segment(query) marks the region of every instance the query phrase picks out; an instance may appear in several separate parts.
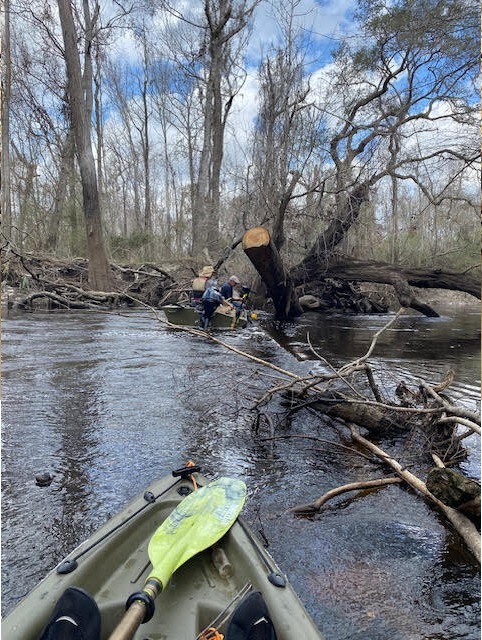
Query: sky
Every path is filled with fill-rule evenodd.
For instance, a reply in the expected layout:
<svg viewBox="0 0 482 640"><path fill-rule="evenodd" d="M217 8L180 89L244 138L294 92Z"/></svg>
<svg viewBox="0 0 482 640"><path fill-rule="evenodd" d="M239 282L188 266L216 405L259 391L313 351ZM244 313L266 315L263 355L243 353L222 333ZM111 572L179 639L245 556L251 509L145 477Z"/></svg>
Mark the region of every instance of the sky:
<svg viewBox="0 0 482 640"><path fill-rule="evenodd" d="M232 151L236 149L241 157L252 133L253 122L257 114L258 80L259 64L263 57L284 40L278 23L289 14L279 10L283 3L278 0L262 0L255 10L253 22L253 30L248 43L243 64L246 71L246 76L242 89L236 97L230 115L230 127L226 134L226 147ZM299 33L310 42L309 48L310 56L307 60L309 71L317 83L324 83L324 69L329 68L332 62L331 54L335 46L339 44L341 37L352 31L353 27L351 16L356 0L295 0L294 23ZM130 30L119 34L115 44L115 56L135 65L139 63L139 51ZM203 0L172 0L170 4L194 21L196 12L202 11ZM154 17L156 28L161 28L160 21L167 19L164 11L158 18ZM168 21L176 19L167 17Z"/></svg>
<svg viewBox="0 0 482 640"><path fill-rule="evenodd" d="M356 4L355 0L297 0L294 23L312 40L313 56L313 63L319 67L330 62L332 49L339 42L342 35L350 32L353 27L351 19L351 14ZM276 12L281 2L274 0L262 0L255 10L253 25L253 30L246 52L247 67L257 67L263 55L272 47L277 45L280 40L279 27L277 23ZM132 34L125 30L121 37L117 38L116 49L118 53L125 60L130 60L134 63L139 59ZM180 0L170 3L181 8L188 7L192 17L194 9L202 8L202 0Z"/></svg>
<svg viewBox="0 0 482 640"><path fill-rule="evenodd" d="M354 0L328 0L324 1L308 0L300 0L295 10L295 22L299 27L311 39L313 51L313 59L321 66L330 62L332 49L340 40L341 36L350 32L352 28L351 15L355 5ZM256 9L255 22L256 26L248 48L248 55L251 60L259 60L263 52L272 44L278 44L279 33L275 15L276 7L279 3L264 2Z"/></svg>
<svg viewBox="0 0 482 640"><path fill-rule="evenodd" d="M333 65L332 52L344 36L356 36L352 15L356 5L356 0L294 0L295 9L294 14L295 32L303 34L304 40L309 42L306 59L311 88L316 90L320 105L329 110L325 115L329 127L338 128L340 121L341 105L337 105L337 95L329 89L328 74ZM226 160L233 164L242 163L252 136L253 123L258 111L258 74L259 64L263 57L277 47L284 39L279 26L289 15L288 10L283 8L284 0L263 0L257 7L254 15L253 29L242 65L246 71L246 77L241 90L235 99L230 113L229 126L226 132ZM424 148L428 150L441 135L447 137L447 143L466 138L466 133L461 125L441 120L436 129L432 127L407 137L405 144L416 144L420 149ZM138 51L130 31L125 31L116 43L117 55L135 65L139 62ZM171 4L176 6L186 16L196 22L196 13L202 12L203 0L171 0ZM162 12L153 18L156 29L160 28L162 20L172 21L177 19ZM442 113L449 108L447 104L440 104L437 108Z"/></svg>

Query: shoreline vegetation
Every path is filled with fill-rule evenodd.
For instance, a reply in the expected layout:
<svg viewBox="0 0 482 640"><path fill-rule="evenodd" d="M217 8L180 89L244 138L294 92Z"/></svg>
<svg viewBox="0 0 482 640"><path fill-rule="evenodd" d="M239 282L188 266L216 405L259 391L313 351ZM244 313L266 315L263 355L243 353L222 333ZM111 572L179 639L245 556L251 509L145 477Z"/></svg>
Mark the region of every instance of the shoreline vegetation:
<svg viewBox="0 0 482 640"><path fill-rule="evenodd" d="M10 247L2 251L2 272L1 303L3 308L28 310L81 309L108 309L125 306L131 307L146 305L156 308L164 304L189 301L192 279L197 275L198 267L184 261L164 264L148 263L122 265L111 263L113 279L113 290L108 292L91 291L88 282L88 264L85 258L63 259L26 253L22 255ZM392 286L387 284L341 281L327 277L320 287L320 282L307 283L297 289L303 311L361 313L385 313L398 309L401 304ZM443 289L411 287L414 297L426 305L481 306L475 297L465 292ZM273 311L271 300L255 290L250 304L258 310ZM254 286L260 290L263 286L252 272L245 277L245 281L255 281ZM237 270L243 278L242 270Z"/></svg>

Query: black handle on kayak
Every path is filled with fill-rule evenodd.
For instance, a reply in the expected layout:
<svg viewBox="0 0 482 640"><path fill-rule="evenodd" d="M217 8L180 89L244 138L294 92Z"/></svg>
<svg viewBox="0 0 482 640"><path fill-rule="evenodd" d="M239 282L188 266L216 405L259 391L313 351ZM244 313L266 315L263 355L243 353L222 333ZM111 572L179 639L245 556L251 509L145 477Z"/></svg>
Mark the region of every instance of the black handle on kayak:
<svg viewBox="0 0 482 640"><path fill-rule="evenodd" d="M56 569L57 574L65 574L70 573L75 570L78 566L77 560L93 548L99 544L110 535L119 529L150 505L156 502L156 500L171 489L182 480L187 479L191 473L200 471L200 466L188 466L172 472L172 476L179 478L155 497L149 490L144 493L144 498L146 503L120 523L114 527L99 539L81 551L79 554L72 558L63 560Z"/></svg>
<svg viewBox="0 0 482 640"><path fill-rule="evenodd" d="M199 465L195 465L193 466L188 466L177 469L172 471L172 476L175 477L180 477L183 479L187 479L192 473L201 471L201 467Z"/></svg>

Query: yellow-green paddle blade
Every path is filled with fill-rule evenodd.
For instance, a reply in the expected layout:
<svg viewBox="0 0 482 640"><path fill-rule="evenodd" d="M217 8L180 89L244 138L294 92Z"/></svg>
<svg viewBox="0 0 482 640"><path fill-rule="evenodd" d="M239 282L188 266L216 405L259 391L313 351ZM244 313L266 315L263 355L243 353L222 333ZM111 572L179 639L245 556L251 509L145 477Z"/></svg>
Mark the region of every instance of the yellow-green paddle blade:
<svg viewBox="0 0 482 640"><path fill-rule="evenodd" d="M174 571L193 556L217 542L230 528L240 513L246 497L246 486L243 481L223 477L196 491L185 497L157 530L151 539L148 548L148 553L153 569L148 578L154 578L165 587Z"/></svg>

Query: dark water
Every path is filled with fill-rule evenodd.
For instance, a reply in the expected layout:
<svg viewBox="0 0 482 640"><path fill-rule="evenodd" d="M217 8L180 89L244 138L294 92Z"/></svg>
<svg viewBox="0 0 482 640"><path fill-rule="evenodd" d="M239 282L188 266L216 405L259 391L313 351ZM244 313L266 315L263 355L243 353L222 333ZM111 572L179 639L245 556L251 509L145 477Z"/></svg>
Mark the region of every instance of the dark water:
<svg viewBox="0 0 482 640"><path fill-rule="evenodd" d="M282 420L283 408L275 402L273 426L263 425L256 436L249 407L276 381L276 373L203 339L166 329L147 314L113 315L79 313L11 316L3 320L2 535L2 611L4 615L59 560L154 479L192 459L201 464L208 475L234 475L246 480L249 494L245 517L269 541L269 549L288 576L327 640L371 640L460 639L475 640L480 637L480 575L477 566L435 511L407 490L396 485L357 499L339 498L310 520L285 513L285 508L312 500L337 485L381 475L381 470L363 458L345 453L327 443L314 445L303 439L264 440L273 427L276 435L314 435L334 441L334 431L322 418L309 413L297 413L288 424ZM457 371L451 397L474 411L480 398L480 323L478 310L463 308L435 320L406 315L380 337L371 360L377 375L388 388L402 378L409 383L422 378L436 383L450 366ZM326 369L307 344L336 366L365 354L375 332L387 322L387 317L348 317L307 314L295 324L282 327L259 325L223 337L227 343L297 374ZM472 454L462 467L471 475L479 477L480 451L476 437L467 442ZM45 470L56 476L50 487L36 487L34 477Z"/></svg>

